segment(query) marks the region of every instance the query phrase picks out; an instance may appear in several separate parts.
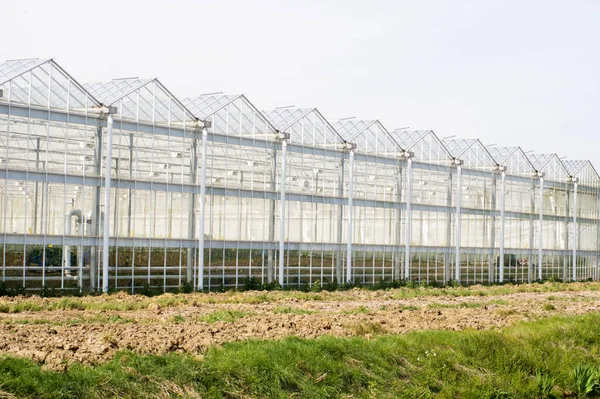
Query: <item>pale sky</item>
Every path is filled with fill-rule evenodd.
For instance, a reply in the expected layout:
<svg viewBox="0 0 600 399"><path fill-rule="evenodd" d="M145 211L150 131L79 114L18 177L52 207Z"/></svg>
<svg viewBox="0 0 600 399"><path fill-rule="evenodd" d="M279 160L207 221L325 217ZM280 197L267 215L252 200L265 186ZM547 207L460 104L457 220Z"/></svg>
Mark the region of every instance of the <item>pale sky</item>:
<svg viewBox="0 0 600 399"><path fill-rule="evenodd" d="M425 1L206 1L104 0L99 2L54 0L0 0L0 17L3 35L0 60L36 57L53 58L82 83L121 77L157 77L179 98L210 92L243 93L260 109L281 106L318 107L329 120L353 116L363 119L380 119L388 129L409 126L416 129L433 129L441 137L480 138L485 144L520 145L525 151L554 152L572 159L591 159L600 172L599 134L600 88L600 1Z"/></svg>

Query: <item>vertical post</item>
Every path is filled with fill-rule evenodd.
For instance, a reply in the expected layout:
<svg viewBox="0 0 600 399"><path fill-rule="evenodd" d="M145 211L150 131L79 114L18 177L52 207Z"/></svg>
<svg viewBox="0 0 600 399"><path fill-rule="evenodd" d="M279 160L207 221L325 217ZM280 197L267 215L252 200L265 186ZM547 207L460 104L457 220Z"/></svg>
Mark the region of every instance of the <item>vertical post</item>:
<svg viewBox="0 0 600 399"><path fill-rule="evenodd" d="M128 211L127 222L127 237L131 237L132 225L132 190L130 187L128 190ZM129 153L128 178L133 181L133 144L134 136L131 132L129 135Z"/></svg>
<svg viewBox="0 0 600 399"><path fill-rule="evenodd" d="M412 164L412 154L408 153L404 153L407 158L407 181L406 202L406 206L405 241L405 256L404 275L404 279L408 280L410 277L410 260L411 250L410 246L411 240L411 211L412 189L412 175L413 171Z"/></svg>
<svg viewBox="0 0 600 399"><path fill-rule="evenodd" d="M108 293L109 283L109 245L110 211L110 198L111 180L112 158L113 121L112 111L109 108L107 122L107 151L105 169L105 189L104 202L105 200L103 231L103 263L102 284L104 293Z"/></svg>
<svg viewBox="0 0 600 399"><path fill-rule="evenodd" d="M451 246L452 226L452 214L450 210L452 206L453 186L453 175L451 167L448 173L447 190L446 205L447 209L446 218L446 237L445 244L446 250L444 254L444 284L447 284L451 278L450 271Z"/></svg>
<svg viewBox="0 0 600 399"><path fill-rule="evenodd" d="M349 152L349 182L348 205L348 215L347 248L346 265L347 269L346 274L346 281L351 284L352 280L352 242L353 234L352 236L353 207L353 184L354 154L354 150L352 147Z"/></svg>
<svg viewBox="0 0 600 399"><path fill-rule="evenodd" d="M495 270L493 266L494 262L493 258L496 241L496 215L495 217L496 204L497 194L496 196L497 186L497 178L495 172L492 176L492 181L490 191L491 198L490 205L490 242L488 273L488 282L492 284L495 280Z"/></svg>
<svg viewBox="0 0 600 399"><path fill-rule="evenodd" d="M206 186L206 176L207 154L207 131L205 126L202 131L202 158L201 171L200 194L200 203L199 238L198 271L198 278L197 289L202 291L204 287L204 257L205 239L204 235L205 221L205 208Z"/></svg>
<svg viewBox="0 0 600 399"><path fill-rule="evenodd" d="M287 151L287 141L285 137L281 142L282 146L282 167L281 174L280 197L280 226L279 249L279 283L283 288L284 282L284 260L285 224L286 186L286 173Z"/></svg>
<svg viewBox="0 0 600 399"><path fill-rule="evenodd" d="M529 234L529 246L528 244L529 252L528 250L529 258L527 264L527 278L528 284L532 282L534 277L533 260L534 249L535 243L535 221L534 212L536 200L535 195L535 178L533 178L531 182L530 199L529 226L528 232Z"/></svg>
<svg viewBox="0 0 600 399"><path fill-rule="evenodd" d="M100 235L100 221L102 217L102 213L100 205L101 190L101 186L99 185L94 188L93 204L91 226L89 234L94 237L94 245L90 247L90 289L94 290L98 288L97 277L99 260L98 245L98 239ZM96 130L94 161L94 175L101 179L103 149L103 130L101 126L98 126ZM83 226L86 225L84 214L84 219Z"/></svg>
<svg viewBox="0 0 600 399"><path fill-rule="evenodd" d="M341 199L344 195L345 169L345 163L344 159L341 159L339 164L338 173L338 179L339 183L337 196ZM343 204L339 203L337 210L337 240L341 247L343 236ZM335 268L335 275L337 283L340 284L342 283L342 250L336 251Z"/></svg>
<svg viewBox="0 0 600 399"><path fill-rule="evenodd" d="M38 208L38 188L39 182L37 181L35 182L34 199L34 203L33 226L33 234L37 234L37 230ZM40 143L41 139L38 137L36 140L36 157L35 170L39 172L40 150Z"/></svg>
<svg viewBox="0 0 600 399"><path fill-rule="evenodd" d="M544 179L542 173L539 178L540 183L539 196L539 236L538 259L538 280L542 280L542 272L543 250L543 201Z"/></svg>
<svg viewBox="0 0 600 399"><path fill-rule="evenodd" d="M576 273L577 271L576 267L577 261L577 200L578 182L578 178L573 178L574 187L573 204L573 228L572 259L572 280L576 281L577 277Z"/></svg>
<svg viewBox="0 0 600 399"><path fill-rule="evenodd" d="M194 240L195 234L195 227L196 217L195 212L197 195L196 191L198 182L197 176L198 164L198 140L193 138L191 147L190 170L190 183L195 186L194 189L190 195L188 207L188 239ZM193 248L188 248L187 254L186 273L186 281L193 286L195 286L195 282L193 281L194 257Z"/></svg>
<svg viewBox="0 0 600 399"><path fill-rule="evenodd" d="M401 262L400 253L399 249L401 241L401 215L400 204L402 200L402 166L399 162L396 178L396 200L395 229L395 245L399 248L396 252L396 257L394 261L394 275L393 280L400 280Z"/></svg>
<svg viewBox="0 0 600 399"><path fill-rule="evenodd" d="M596 244L596 265L593 271L593 279L597 281L599 277L598 273L600 265L600 225L597 221L596 226L597 233ZM600 190L597 188L595 192L596 210L596 220L600 219Z"/></svg>
<svg viewBox="0 0 600 399"><path fill-rule="evenodd" d="M268 239L269 243L273 243L275 239L275 209L276 203L275 199L269 200L269 222ZM271 192L274 192L276 188L276 180L277 158L277 151L273 149L271 158L270 179L270 188ZM268 249L267 256L267 282L269 283L273 282L274 278L274 249Z"/></svg>
<svg viewBox="0 0 600 399"><path fill-rule="evenodd" d="M461 255L460 251L461 239L461 212L462 190L462 161L455 159L455 162L457 166L457 187L456 210L456 225L455 258L455 279L457 283L460 283L461 273L460 266L461 268Z"/></svg>
<svg viewBox="0 0 600 399"><path fill-rule="evenodd" d="M504 262L505 228L505 198L506 194L505 177L506 175L504 167L501 167L501 205L500 216L501 220L500 231L499 271L499 281L501 284L504 280Z"/></svg>

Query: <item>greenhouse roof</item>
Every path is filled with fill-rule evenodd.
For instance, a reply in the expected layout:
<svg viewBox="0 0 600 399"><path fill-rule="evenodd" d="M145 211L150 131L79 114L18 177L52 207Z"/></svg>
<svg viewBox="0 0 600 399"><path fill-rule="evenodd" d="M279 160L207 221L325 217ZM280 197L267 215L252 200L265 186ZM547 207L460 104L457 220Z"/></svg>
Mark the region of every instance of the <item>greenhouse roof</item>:
<svg viewBox="0 0 600 399"><path fill-rule="evenodd" d="M262 113L243 95L208 94L179 100L157 79L124 78L82 85L52 59L31 58L6 61L0 65L0 88L2 92L1 101L60 110L98 112L102 105L116 105L121 117L156 123L177 123L186 126L197 125L198 120L211 119L213 132L246 136L261 137L284 130L290 134L292 142L317 146L333 146L343 142L355 142L359 151L370 153L389 155L394 151L408 150L414 152L416 160L423 162L444 163L456 158L461 159L471 168L487 168L494 163L506 165L509 173L530 176L532 172L541 171L556 178L584 174L590 178L598 174L588 160L562 160L555 154L527 154L519 147L486 147L478 139L439 139L432 130L412 130L400 129L390 132L377 120L363 120L347 119L330 123L316 108L279 108Z"/></svg>
<svg viewBox="0 0 600 399"><path fill-rule="evenodd" d="M586 163L590 161L584 160L565 160L564 163L565 167L571 176L575 176L586 164Z"/></svg>
<svg viewBox="0 0 600 399"><path fill-rule="evenodd" d="M280 131L289 133L291 142L306 145L322 146L327 145L332 145L344 143L345 141L339 133L317 108L308 108L282 107L269 110L263 110L263 113L270 122Z"/></svg>
<svg viewBox="0 0 600 399"><path fill-rule="evenodd" d="M192 112L185 107L158 79L154 78L141 79L136 77L132 78L115 79L108 81L85 84L86 89L104 104L117 106L119 114L124 118L154 122L176 122L193 121L197 119Z"/></svg>
<svg viewBox="0 0 600 399"><path fill-rule="evenodd" d="M529 176L537 171L523 150L519 147L508 147L496 146L489 148L489 151L492 155L497 163L506 166L508 174Z"/></svg>
<svg viewBox="0 0 600 399"><path fill-rule="evenodd" d="M12 102L54 108L58 108L74 110L82 110L101 106L100 102L60 66L53 59L23 59L7 61L0 65L0 86L5 92L3 96Z"/></svg>
<svg viewBox="0 0 600 399"><path fill-rule="evenodd" d="M569 179L570 175L563 162L556 154L528 154L529 159L537 171L544 172L544 177L553 180L563 181Z"/></svg>
<svg viewBox="0 0 600 399"><path fill-rule="evenodd" d="M4 83L38 66L50 61L51 60L45 59L40 59L34 58L32 59L9 60L2 64L0 64L0 84Z"/></svg>
<svg viewBox="0 0 600 399"><path fill-rule="evenodd" d="M428 162L438 164L448 163L454 159L452 155L442 142L432 130L417 130L397 129L390 134L400 146L414 153L415 160L423 162Z"/></svg>
<svg viewBox="0 0 600 399"><path fill-rule="evenodd" d="M445 139L441 140L454 158L462 160L465 166L476 169L484 169L488 170L497 167L498 164L484 144L478 139L470 139L449 138Z"/></svg>
<svg viewBox="0 0 600 399"><path fill-rule="evenodd" d="M334 122L334 126L346 141L356 143L358 150L371 154L386 155L396 156L404 151L392 137L388 130L383 126L379 120L361 120L352 118L350 119L344 119Z"/></svg>
<svg viewBox="0 0 600 399"><path fill-rule="evenodd" d="M250 136L254 138L261 137L264 139L264 134L277 134L277 129L243 94L229 95L218 93L210 93L197 96L184 98L183 102L197 118L204 120L211 120L213 132L230 135Z"/></svg>

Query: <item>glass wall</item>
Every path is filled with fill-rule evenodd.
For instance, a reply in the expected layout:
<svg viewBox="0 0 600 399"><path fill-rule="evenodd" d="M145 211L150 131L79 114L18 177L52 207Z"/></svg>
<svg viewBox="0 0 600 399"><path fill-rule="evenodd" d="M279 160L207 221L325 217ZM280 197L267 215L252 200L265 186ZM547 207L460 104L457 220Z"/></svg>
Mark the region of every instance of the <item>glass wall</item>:
<svg viewBox="0 0 600 399"><path fill-rule="evenodd" d="M600 179L589 161L566 161L553 154L526 154L518 147L485 146L479 140L439 139L433 131L387 130L379 120L344 119L330 123L317 109L285 107L260 112L244 95L209 94L179 100L157 79L121 79L82 85L51 59L8 61L0 66L0 236L2 252L2 282L18 289L97 290L107 278L110 288L134 292L147 286L168 290L188 284L206 290L280 282L289 287L348 282L368 284L401 279L432 282L482 283L512 280L521 282L550 278L569 280L598 279ZM104 218L109 218L108 276L103 273ZM109 158L108 112L113 113L112 153ZM111 174L110 203L105 203L106 166Z"/></svg>

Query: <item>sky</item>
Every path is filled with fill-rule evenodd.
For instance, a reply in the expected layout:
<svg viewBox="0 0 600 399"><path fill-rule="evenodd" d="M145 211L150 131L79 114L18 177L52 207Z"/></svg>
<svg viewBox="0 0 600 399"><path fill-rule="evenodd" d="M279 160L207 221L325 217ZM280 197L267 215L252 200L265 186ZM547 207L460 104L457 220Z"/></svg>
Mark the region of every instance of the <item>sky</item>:
<svg viewBox="0 0 600 399"><path fill-rule="evenodd" d="M0 61L21 58L53 58L81 83L121 77L157 77L179 98L206 93L244 94L260 109L282 106L317 107L330 120L348 117L379 120L388 128L433 129L439 137L479 138L484 144L520 146L526 151L557 154L568 159L590 159L600 172L600 1L566 0L491 1L428 0L416 1L331 1L237 0L205 1L105 0L101 2L54 0L1 0L0 10L3 39L0 48Z"/></svg>

